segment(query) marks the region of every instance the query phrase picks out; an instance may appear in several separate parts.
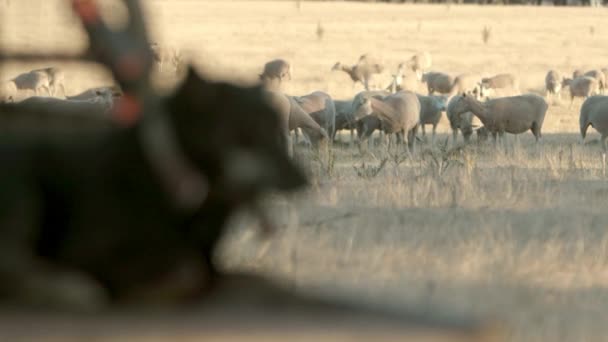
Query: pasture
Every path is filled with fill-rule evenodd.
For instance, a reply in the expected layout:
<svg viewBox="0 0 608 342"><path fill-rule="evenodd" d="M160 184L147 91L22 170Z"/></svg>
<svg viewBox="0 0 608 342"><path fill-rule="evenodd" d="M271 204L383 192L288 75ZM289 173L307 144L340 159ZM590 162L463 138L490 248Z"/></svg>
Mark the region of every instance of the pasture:
<svg viewBox="0 0 608 342"><path fill-rule="evenodd" d="M260 241L252 228L257 224L245 213L233 221L235 228L219 257L227 269L253 269L280 279L298 289L330 291L342 289L387 305L408 305L419 309L495 319L506 323L511 341L599 341L608 335L605 319L608 315L608 181L601 173L599 135L591 128L585 145L580 144L578 120L581 98L570 109L567 89L561 101L551 100L544 125L542 145L536 146L531 132L524 133L517 142L511 135L507 147L498 149L490 144L464 146L451 143L449 124L444 114L435 146L419 142L414 158L407 158L402 150L375 146L363 157L356 148L349 147L347 133L332 147L328 161L299 146L295 156L310 173L313 186L294 197L267 199L280 231L268 240ZM254 83L265 62L281 56L293 65L293 79L287 84L286 93L298 96L322 89L337 99L350 98L363 87L353 84L345 73L329 70L338 61L353 65L363 52L379 56L387 69L383 76L387 86L398 63L421 50L433 55L433 70L456 74L473 71L487 76L508 71L520 77L522 91L544 95L544 76L549 69L557 69L569 76L573 70L608 67L608 13L601 9L579 8L373 4L336 2L302 2L299 9L294 2L146 0L154 41L179 47L199 67L215 78ZM40 52L60 50L77 51L84 46L82 30L61 1L0 1L0 47ZM110 82L105 71L87 64L59 64L66 70L66 90L69 95ZM1 81L44 64L7 63L0 66ZM159 73L158 85L170 89L177 77ZM113 2L105 1L108 10L120 24L120 14ZM484 26L492 27L486 45L481 38ZM319 24L323 29L322 38L316 33Z"/></svg>

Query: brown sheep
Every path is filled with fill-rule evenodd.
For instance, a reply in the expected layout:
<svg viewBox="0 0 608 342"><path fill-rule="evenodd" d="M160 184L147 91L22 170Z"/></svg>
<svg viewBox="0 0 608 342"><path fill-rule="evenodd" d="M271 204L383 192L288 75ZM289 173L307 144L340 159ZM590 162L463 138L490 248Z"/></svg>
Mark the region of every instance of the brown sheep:
<svg viewBox="0 0 608 342"><path fill-rule="evenodd" d="M484 97L490 96L491 94L497 90L509 91L515 94L520 94L519 85L519 81L517 77L512 74L505 73L507 74L499 74L492 77L486 78L481 79L481 96Z"/></svg>
<svg viewBox="0 0 608 342"><path fill-rule="evenodd" d="M546 97L557 95L558 99L561 99L561 93L563 78L560 72L555 70L550 70L545 77Z"/></svg>
<svg viewBox="0 0 608 342"><path fill-rule="evenodd" d="M366 90L370 90L371 85L373 77L373 75L378 74L383 72L384 68L382 65L373 58L365 54L360 57L358 63L352 66L345 65L339 62L334 65L331 70L334 71L342 71L348 74L353 82L355 84L359 82L363 85Z"/></svg>

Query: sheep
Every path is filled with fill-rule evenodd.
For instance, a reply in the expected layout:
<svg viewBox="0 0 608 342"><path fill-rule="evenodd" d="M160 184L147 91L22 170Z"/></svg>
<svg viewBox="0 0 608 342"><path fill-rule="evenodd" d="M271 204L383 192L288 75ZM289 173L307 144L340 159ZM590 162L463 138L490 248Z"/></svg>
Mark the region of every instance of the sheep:
<svg viewBox="0 0 608 342"><path fill-rule="evenodd" d="M414 55L408 60L404 63L400 63L400 67L406 66L416 73L418 77L418 80L422 80L422 76L424 72L432 67L432 57L430 53L426 52L421 52Z"/></svg>
<svg viewBox="0 0 608 342"><path fill-rule="evenodd" d="M321 91L317 91L310 94L302 96L292 97L321 127L323 127L330 137L330 142L333 142L336 130L336 110L334 102L330 95ZM303 129L304 134L308 135L307 129Z"/></svg>
<svg viewBox="0 0 608 342"><path fill-rule="evenodd" d="M419 83L418 77L414 72L404 70L401 66L393 76L392 74L392 82L384 89L391 93L395 93L399 91L410 91L414 92L418 91Z"/></svg>
<svg viewBox="0 0 608 342"><path fill-rule="evenodd" d="M283 80L288 80L289 82L292 78L292 68L289 62L285 60L281 59L275 59L265 63L262 73L259 76L260 80L270 89L279 90L282 84Z"/></svg>
<svg viewBox="0 0 608 342"><path fill-rule="evenodd" d="M584 76L584 72L582 70L578 69L577 68L574 72L573 70L572 79L576 79L576 78Z"/></svg>
<svg viewBox="0 0 608 342"><path fill-rule="evenodd" d="M606 86L606 77L602 70L596 69L588 71L582 76L586 76L594 78L598 81L598 88L600 93L604 93Z"/></svg>
<svg viewBox="0 0 608 342"><path fill-rule="evenodd" d="M429 72L422 75L422 82L427 83L428 94L432 95L436 92L443 94L449 94L452 90L453 85L454 81L453 77L447 74L439 72Z"/></svg>
<svg viewBox="0 0 608 342"><path fill-rule="evenodd" d="M47 68L32 70L35 72L41 72L46 74L48 78L49 82L49 92L51 96L56 96L59 86L62 91L62 96L66 97L65 86L64 87L65 76L64 71L56 67L47 67Z"/></svg>
<svg viewBox="0 0 608 342"><path fill-rule="evenodd" d="M418 99L420 103L420 124L422 131L422 135L424 139L426 136L425 125L429 124L432 125L432 136L431 143L434 144L436 135L436 129L441 117L442 112L446 110L446 106L447 96L438 96L432 95L426 96L417 94Z"/></svg>
<svg viewBox="0 0 608 342"><path fill-rule="evenodd" d="M454 95L450 100L447 107L446 112L452 131L453 143L455 144L457 140L458 131L460 130L463 136L465 143L468 143L473 132L473 119L474 115L469 111L461 112L457 112L457 104L461 97L461 95Z"/></svg>
<svg viewBox="0 0 608 342"><path fill-rule="evenodd" d="M545 78L546 95L547 99L550 96L557 95L558 99L561 99L561 93L563 78L560 72L554 70L550 70L547 74Z"/></svg>
<svg viewBox="0 0 608 342"><path fill-rule="evenodd" d="M266 90L264 93L264 99L279 115L281 125L281 129L284 140L287 144L286 148L289 155L293 157L293 145L290 136L290 131L294 130L298 128L307 129L308 136L315 145L321 150L327 147L328 134L327 133L294 99L276 91Z"/></svg>
<svg viewBox="0 0 608 342"><path fill-rule="evenodd" d="M570 89L570 96L571 100L569 108L571 108L575 97L580 97L587 98L592 95L597 94L599 90L599 85L597 79L587 76L583 76L572 79L563 79L563 85L564 87L568 86Z"/></svg>
<svg viewBox="0 0 608 342"><path fill-rule="evenodd" d="M109 117L114 103L112 93L99 91L96 97L84 100L66 100L49 97L40 97L36 96L27 98L22 101L12 104L20 112L28 112L41 114L50 113L61 113L62 115L71 116L85 115L95 117Z"/></svg>
<svg viewBox="0 0 608 342"><path fill-rule="evenodd" d="M480 94L480 87L479 82L480 78L479 75L471 73L464 73L455 77L452 84L451 88L449 92L449 97L453 97L455 95L464 93L473 94L478 98Z"/></svg>
<svg viewBox="0 0 608 342"><path fill-rule="evenodd" d="M534 134L537 144L542 135L541 131L548 105L542 96L531 94L499 98L490 100L483 103L469 95L463 94L456 102L453 109L457 113L463 113L469 111L479 118L483 124L493 136L496 145L497 133L503 141L504 133L519 134L529 130Z"/></svg>
<svg viewBox="0 0 608 342"><path fill-rule="evenodd" d="M358 63L352 66L345 65L340 62L335 63L331 70L334 71L342 71L348 74L355 85L358 82L362 83L365 89L369 91L372 83L373 75L383 73L384 67L372 57L366 54L360 56Z"/></svg>
<svg viewBox="0 0 608 342"><path fill-rule="evenodd" d="M161 46L156 42L152 42L149 46L154 60L158 67L159 72L163 72L163 65L168 62L173 66L176 73L181 70L182 59L181 54L177 48L165 46Z"/></svg>
<svg viewBox="0 0 608 342"><path fill-rule="evenodd" d="M45 72L33 70L28 72L20 74L8 82L13 82L15 90L33 91L35 95L39 95L43 89L50 96L50 82L48 74Z"/></svg>
<svg viewBox="0 0 608 342"><path fill-rule="evenodd" d="M494 92L498 90L503 91L509 91L513 94L520 94L519 85L519 81L517 77L512 74L507 73L505 74L499 74L492 77L482 79L480 87L482 97L486 97L490 95Z"/></svg>
<svg viewBox="0 0 608 342"><path fill-rule="evenodd" d="M366 101L361 103L357 108L367 108L367 112L371 109L371 115L377 117L381 123L381 130L388 134L400 133L407 134L408 152L413 154L415 147L415 139L420 120L420 103L415 93L411 92L400 92L390 95L382 99L377 99L373 97L368 97ZM361 143L371 136L373 129L368 131L358 132L360 138L358 143L361 148Z"/></svg>
<svg viewBox="0 0 608 342"><path fill-rule="evenodd" d="M606 164L606 158L607 146L606 141L608 138L608 96L592 96L585 100L580 110L580 116L579 120L581 137L583 143L585 141L587 130L590 125L601 134L600 140L602 147L602 171L605 176Z"/></svg>
<svg viewBox="0 0 608 342"><path fill-rule="evenodd" d="M364 102L367 97L374 97L378 99L382 99L391 93L384 91L362 91L355 96L352 100L334 100L334 103L336 111L335 129L336 131L345 129L349 129L351 134L351 146L355 138L352 130L356 129L356 122L367 115L371 114L371 111L367 112L365 106L359 105Z"/></svg>

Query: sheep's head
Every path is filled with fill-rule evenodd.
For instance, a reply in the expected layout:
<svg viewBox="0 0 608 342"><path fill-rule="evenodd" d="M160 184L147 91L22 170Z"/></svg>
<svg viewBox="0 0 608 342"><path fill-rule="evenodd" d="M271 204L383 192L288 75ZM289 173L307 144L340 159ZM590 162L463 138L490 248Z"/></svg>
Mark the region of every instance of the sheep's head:
<svg viewBox="0 0 608 342"><path fill-rule="evenodd" d="M342 65L340 62L336 62L332 68L330 69L333 71L340 70Z"/></svg>
<svg viewBox="0 0 608 342"><path fill-rule="evenodd" d="M490 132L489 131L484 125L476 130L477 134L478 142L484 142L488 140Z"/></svg>
<svg viewBox="0 0 608 342"><path fill-rule="evenodd" d="M372 105L371 95L365 92L363 92L356 95L352 103L352 115L355 120L359 119L372 114L373 110Z"/></svg>
<svg viewBox="0 0 608 342"><path fill-rule="evenodd" d="M585 73L581 70L575 70L572 75L573 80L574 79L580 77L582 77L584 74Z"/></svg>
<svg viewBox="0 0 608 342"><path fill-rule="evenodd" d="M571 85L573 79L567 78L564 77L562 80L562 86L565 87L570 86L570 83Z"/></svg>

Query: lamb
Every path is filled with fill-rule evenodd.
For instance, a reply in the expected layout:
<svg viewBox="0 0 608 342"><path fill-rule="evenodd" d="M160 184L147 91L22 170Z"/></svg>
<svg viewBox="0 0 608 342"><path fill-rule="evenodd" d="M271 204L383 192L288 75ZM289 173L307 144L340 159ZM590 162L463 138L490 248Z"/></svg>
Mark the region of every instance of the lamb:
<svg viewBox="0 0 608 342"><path fill-rule="evenodd" d="M360 56L358 63L352 66L348 66L338 62L332 67L331 71L342 71L348 74L355 85L358 82L362 83L365 89L369 91L370 90L373 77L373 75L382 73L384 69L382 65L370 56L366 54Z"/></svg>
<svg viewBox="0 0 608 342"><path fill-rule="evenodd" d="M60 87L62 91L62 96L66 96L65 88L64 83L65 79L65 75L63 71L59 68L55 67L49 67L41 69L33 70L35 72L41 72L46 74L48 78L49 82L49 92L51 96L57 96L58 88Z"/></svg>
<svg viewBox="0 0 608 342"><path fill-rule="evenodd" d="M541 131L548 105L544 99L538 95L530 94L493 99L483 103L469 95L463 94L456 102L454 107L455 113L463 113L469 111L479 118L483 124L493 136L495 143L497 134L503 139L505 132L513 134L519 134L529 130L534 134L537 143L541 137Z"/></svg>
<svg viewBox="0 0 608 342"><path fill-rule="evenodd" d="M474 115L469 111L461 112L457 112L457 105L462 95L456 95L451 98L448 104L446 112L452 131L453 143L455 144L457 140L458 131L460 130L463 136L465 143L468 143L473 132L473 119Z"/></svg>
<svg viewBox="0 0 608 342"><path fill-rule="evenodd" d="M454 81L453 77L447 74L439 72L429 72L422 75L422 82L427 83L428 93L429 95L433 95L436 92L443 94L449 94L452 90L453 85Z"/></svg>
<svg viewBox="0 0 608 342"><path fill-rule="evenodd" d="M400 68L405 65L417 74L419 80L422 80L422 76L424 72L432 67L432 57L430 53L426 52L421 52L412 56L409 60L404 63L400 64Z"/></svg>
<svg viewBox="0 0 608 342"><path fill-rule="evenodd" d="M599 90L599 84L597 79L587 76L583 76L572 79L563 79L563 86L569 86L570 90L570 94L571 100L569 108L572 106L575 97L580 97L587 98L592 95L597 94Z"/></svg>
<svg viewBox="0 0 608 342"><path fill-rule="evenodd" d="M483 78L481 82L481 96L486 97L490 95L494 92L498 90L503 91L509 91L515 94L520 94L519 85L519 81L517 77L512 74L507 73L505 74L499 74L489 78Z"/></svg>
<svg viewBox="0 0 608 342"><path fill-rule="evenodd" d="M432 131L432 136L431 143L434 144L436 135L436 129L441 117L442 112L446 110L446 106L447 96L438 96L432 95L426 96L417 94L418 99L420 103L420 124L422 131L422 136L425 137L426 135L425 129L425 125L429 124L433 126Z"/></svg>
<svg viewBox="0 0 608 342"><path fill-rule="evenodd" d="M563 78L560 72L554 70L550 70L547 74L545 78L546 93L546 97L557 95L558 99L561 99L561 93Z"/></svg>
<svg viewBox="0 0 608 342"><path fill-rule="evenodd" d="M478 97L480 94L480 85L479 81L480 79L479 75L471 73L464 73L455 77L452 84L449 94L449 98L457 94L467 93L470 94L474 94Z"/></svg>
<svg viewBox="0 0 608 342"><path fill-rule="evenodd" d="M14 88L18 90L33 91L35 95L39 95L43 89L50 96L50 82L48 74L45 72L33 70L26 73L21 74L9 81L14 84Z"/></svg>
<svg viewBox="0 0 608 342"><path fill-rule="evenodd" d="M263 71L259 76L260 80L268 87L275 90L279 90L282 84L283 80L292 80L292 68L290 64L286 60L280 59L275 59L265 63Z"/></svg>
<svg viewBox="0 0 608 342"><path fill-rule="evenodd" d="M602 171L605 176L606 164L606 159L608 132L608 96L593 96L586 99L581 108L579 121L582 140L584 143L588 127L591 126L602 135L601 136L600 140L602 147Z"/></svg>

